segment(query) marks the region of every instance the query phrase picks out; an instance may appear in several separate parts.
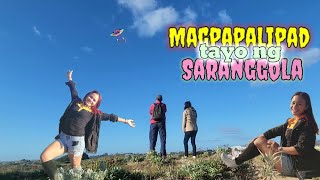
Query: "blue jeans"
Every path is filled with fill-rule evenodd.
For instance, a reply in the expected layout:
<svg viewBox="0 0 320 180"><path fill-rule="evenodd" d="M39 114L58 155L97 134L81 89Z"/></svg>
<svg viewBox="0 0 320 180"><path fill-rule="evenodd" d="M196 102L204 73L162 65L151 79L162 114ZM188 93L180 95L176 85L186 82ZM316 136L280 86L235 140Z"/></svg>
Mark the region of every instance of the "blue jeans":
<svg viewBox="0 0 320 180"><path fill-rule="evenodd" d="M66 148L68 153L75 155L73 156L78 156L82 155L85 147L85 143L84 136L71 136L66 134L62 132L59 135L59 139L57 139L60 143L61 144Z"/></svg>
<svg viewBox="0 0 320 180"><path fill-rule="evenodd" d="M293 162L290 155L284 154L281 155L282 171L282 175L287 176L295 176L295 172L293 166Z"/></svg>
<svg viewBox="0 0 320 180"><path fill-rule="evenodd" d="M197 131L189 131L185 132L184 140L185 156L188 156L188 142L191 136L191 142L193 150L193 156L196 156L196 146L195 141L197 133Z"/></svg>
<svg viewBox="0 0 320 180"><path fill-rule="evenodd" d="M160 152L162 156L166 156L166 125L164 121L162 122L158 122L150 125L149 137L150 143L150 150L155 151L155 148L157 140L158 132L159 134L161 143L161 147Z"/></svg>

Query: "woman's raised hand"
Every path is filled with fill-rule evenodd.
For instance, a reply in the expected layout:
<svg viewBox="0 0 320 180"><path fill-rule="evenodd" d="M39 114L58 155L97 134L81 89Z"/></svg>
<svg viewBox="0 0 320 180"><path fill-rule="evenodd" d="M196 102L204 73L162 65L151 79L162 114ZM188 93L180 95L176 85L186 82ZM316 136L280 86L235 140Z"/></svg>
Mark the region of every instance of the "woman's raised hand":
<svg viewBox="0 0 320 180"><path fill-rule="evenodd" d="M135 123L134 120L130 119L129 119L127 120L126 121L126 122L129 126L134 128L135 127Z"/></svg>
<svg viewBox="0 0 320 180"><path fill-rule="evenodd" d="M67 75L68 80L71 81L72 81L72 76L73 70L68 70L66 75Z"/></svg>

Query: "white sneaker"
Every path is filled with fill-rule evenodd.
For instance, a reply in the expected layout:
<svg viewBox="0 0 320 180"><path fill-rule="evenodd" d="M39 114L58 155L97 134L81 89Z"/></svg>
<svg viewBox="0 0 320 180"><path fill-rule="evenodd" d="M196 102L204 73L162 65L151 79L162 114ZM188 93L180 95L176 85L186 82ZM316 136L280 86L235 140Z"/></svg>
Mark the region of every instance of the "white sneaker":
<svg viewBox="0 0 320 180"><path fill-rule="evenodd" d="M196 156L194 156L191 158L196 159Z"/></svg>
<svg viewBox="0 0 320 180"><path fill-rule="evenodd" d="M225 153L222 153L220 157L221 157L221 159L225 165L231 168L234 168L238 166L235 161L233 157L232 156Z"/></svg>

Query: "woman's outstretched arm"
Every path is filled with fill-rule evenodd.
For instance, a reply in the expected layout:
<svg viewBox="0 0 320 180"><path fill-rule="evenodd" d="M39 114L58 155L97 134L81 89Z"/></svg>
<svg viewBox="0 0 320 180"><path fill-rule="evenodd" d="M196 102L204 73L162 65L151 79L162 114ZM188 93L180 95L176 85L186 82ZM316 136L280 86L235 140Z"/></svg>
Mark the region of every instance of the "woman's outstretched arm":
<svg viewBox="0 0 320 180"><path fill-rule="evenodd" d="M73 100L79 98L78 95L78 93L75 86L75 83L72 79L72 75L73 71L72 70L68 70L66 75L68 80L68 82L66 82L66 85L68 85L70 89L71 95L71 99Z"/></svg>
<svg viewBox="0 0 320 180"><path fill-rule="evenodd" d="M135 123L134 120L130 119L126 119L118 117L118 122L123 122L127 124L131 127L135 127Z"/></svg>
<svg viewBox="0 0 320 180"><path fill-rule="evenodd" d="M135 127L135 123L134 120L130 119L126 119L119 117L118 116L114 114L110 114L104 113L102 111L101 118L101 119L105 121L108 120L112 121L113 122L122 122L127 124L131 127Z"/></svg>

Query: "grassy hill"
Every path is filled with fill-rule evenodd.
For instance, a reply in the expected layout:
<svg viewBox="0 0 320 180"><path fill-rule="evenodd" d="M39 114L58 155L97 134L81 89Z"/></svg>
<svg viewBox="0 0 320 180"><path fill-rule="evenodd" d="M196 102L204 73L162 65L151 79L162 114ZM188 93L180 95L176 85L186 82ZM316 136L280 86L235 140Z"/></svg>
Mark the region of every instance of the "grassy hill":
<svg viewBox="0 0 320 180"><path fill-rule="evenodd" d="M219 157L220 153L228 150L224 149L218 149L215 151L201 151L195 160L191 157L185 159L182 153L170 153L164 161L156 154L152 152L145 154L124 154L110 155L95 157L82 161L82 166L83 170L76 172L70 169L66 156L61 158L56 161L59 168L59 175L65 179L84 179L133 180L149 180L153 179L158 180L162 179L167 180L186 179L184 180L198 179L213 180L220 179L233 179L237 180L242 179L252 180L257 179L264 179L268 177L272 179L277 179L282 178L276 172L268 170L266 160L261 156L245 163L235 169L230 169L223 164ZM19 162L3 163L0 166L0 179L23 179L27 180L42 179L48 179L43 171L39 161L32 161L24 160Z"/></svg>

